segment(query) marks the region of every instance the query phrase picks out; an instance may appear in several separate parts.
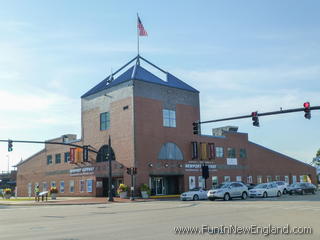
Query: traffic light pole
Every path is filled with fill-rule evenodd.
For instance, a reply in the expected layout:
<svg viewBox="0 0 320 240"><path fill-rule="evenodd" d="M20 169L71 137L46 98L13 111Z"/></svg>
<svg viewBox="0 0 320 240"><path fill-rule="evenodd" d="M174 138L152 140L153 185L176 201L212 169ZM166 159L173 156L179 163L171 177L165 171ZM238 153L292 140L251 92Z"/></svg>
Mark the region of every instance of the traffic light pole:
<svg viewBox="0 0 320 240"><path fill-rule="evenodd" d="M131 188L130 200L133 201L134 199L134 176L133 171L134 171L132 168L131 175L131 186L130 190Z"/></svg>
<svg viewBox="0 0 320 240"><path fill-rule="evenodd" d="M109 165L109 196L108 200L109 202L113 202L114 201L113 196L112 179L112 166L111 159L112 161L111 157L112 159L111 152L111 138L109 134L108 145L108 153L107 153Z"/></svg>

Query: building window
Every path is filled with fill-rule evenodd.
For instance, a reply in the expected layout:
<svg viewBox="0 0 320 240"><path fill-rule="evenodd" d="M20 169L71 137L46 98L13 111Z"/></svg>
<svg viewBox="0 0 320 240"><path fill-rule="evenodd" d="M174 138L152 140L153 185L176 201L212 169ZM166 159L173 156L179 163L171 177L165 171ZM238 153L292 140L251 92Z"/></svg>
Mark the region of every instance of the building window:
<svg viewBox="0 0 320 240"><path fill-rule="evenodd" d="M267 182L271 182L272 181L272 177L271 176L267 176Z"/></svg>
<svg viewBox="0 0 320 240"><path fill-rule="evenodd" d="M70 161L70 152L65 152L64 155L64 162L67 163Z"/></svg>
<svg viewBox="0 0 320 240"><path fill-rule="evenodd" d="M183 155L181 151L177 145L173 143L169 142L163 144L160 151L158 155L158 159L163 160L183 160Z"/></svg>
<svg viewBox="0 0 320 240"><path fill-rule="evenodd" d="M212 185L214 186L218 184L218 176L212 176Z"/></svg>
<svg viewBox="0 0 320 240"><path fill-rule="evenodd" d="M72 193L74 192L74 180L70 180L69 183L69 192Z"/></svg>
<svg viewBox="0 0 320 240"><path fill-rule="evenodd" d="M92 192L93 182L94 181L90 179L85 181L87 181L87 192L90 193Z"/></svg>
<svg viewBox="0 0 320 240"><path fill-rule="evenodd" d="M56 164L60 164L61 162L61 154L55 154L55 162Z"/></svg>
<svg viewBox="0 0 320 240"><path fill-rule="evenodd" d="M257 184L261 184L262 182L262 176L257 176Z"/></svg>
<svg viewBox="0 0 320 240"><path fill-rule="evenodd" d="M230 176L224 176L224 182L230 182L231 181Z"/></svg>
<svg viewBox="0 0 320 240"><path fill-rule="evenodd" d="M305 180L305 176L304 175L300 175L300 182L307 182Z"/></svg>
<svg viewBox="0 0 320 240"><path fill-rule="evenodd" d="M48 184L45 182L43 182L42 185L42 191L48 191Z"/></svg>
<svg viewBox="0 0 320 240"><path fill-rule="evenodd" d="M236 180L237 182L241 182L242 181L242 177L240 176L236 176Z"/></svg>
<svg viewBox="0 0 320 240"><path fill-rule="evenodd" d="M247 179L247 183L252 183L252 176L248 176Z"/></svg>
<svg viewBox="0 0 320 240"><path fill-rule="evenodd" d="M106 130L110 128L110 113L108 112L103 112L105 113L101 113L100 116L100 130Z"/></svg>
<svg viewBox="0 0 320 240"><path fill-rule="evenodd" d="M84 192L85 190L85 181L84 180L80 180L80 186L79 186L80 188L80 192Z"/></svg>
<svg viewBox="0 0 320 240"><path fill-rule="evenodd" d="M64 193L64 187L65 189L64 181L60 181L60 192L63 193Z"/></svg>
<svg viewBox="0 0 320 240"><path fill-rule="evenodd" d="M275 180L278 181L280 181L280 176L275 176Z"/></svg>
<svg viewBox="0 0 320 240"><path fill-rule="evenodd" d="M240 149L240 158L246 158L247 156L246 149Z"/></svg>
<svg viewBox="0 0 320 240"><path fill-rule="evenodd" d="M194 189L196 185L195 184L195 176L189 176L189 190Z"/></svg>
<svg viewBox="0 0 320 240"><path fill-rule="evenodd" d="M204 188L205 186L205 180L202 176L198 176L198 184L199 188Z"/></svg>
<svg viewBox="0 0 320 240"><path fill-rule="evenodd" d="M228 158L236 158L236 152L235 148L227 148L227 154Z"/></svg>
<svg viewBox="0 0 320 240"><path fill-rule="evenodd" d="M207 144L205 143L200 143L201 154L201 158L199 159L203 160L207 160L208 157L207 154L208 156L207 151Z"/></svg>
<svg viewBox="0 0 320 240"><path fill-rule="evenodd" d="M289 176L284 176L284 181L289 184Z"/></svg>
<svg viewBox="0 0 320 240"><path fill-rule="evenodd" d="M192 159L197 159L198 157L198 143L196 142L192 142Z"/></svg>
<svg viewBox="0 0 320 240"><path fill-rule="evenodd" d="M163 126L166 127L176 127L176 111L174 110L163 109Z"/></svg>
<svg viewBox="0 0 320 240"><path fill-rule="evenodd" d="M56 187L56 182L55 181L51 181L51 187Z"/></svg>
<svg viewBox="0 0 320 240"><path fill-rule="evenodd" d="M47 165L53 164L52 163L52 155L48 155L47 158Z"/></svg>
<svg viewBox="0 0 320 240"><path fill-rule="evenodd" d="M292 183L296 183L297 181L297 176L293 175L292 178Z"/></svg>
<svg viewBox="0 0 320 240"><path fill-rule="evenodd" d="M216 157L223 157L224 156L224 152L223 147L216 147Z"/></svg>

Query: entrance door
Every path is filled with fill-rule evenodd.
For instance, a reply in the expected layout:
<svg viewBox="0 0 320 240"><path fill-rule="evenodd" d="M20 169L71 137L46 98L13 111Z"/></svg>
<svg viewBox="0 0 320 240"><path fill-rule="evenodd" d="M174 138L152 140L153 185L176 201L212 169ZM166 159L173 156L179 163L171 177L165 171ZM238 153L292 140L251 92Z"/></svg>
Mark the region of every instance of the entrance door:
<svg viewBox="0 0 320 240"><path fill-rule="evenodd" d="M156 195L161 195L165 194L163 192L163 178L161 177L159 177L155 179L156 185Z"/></svg>

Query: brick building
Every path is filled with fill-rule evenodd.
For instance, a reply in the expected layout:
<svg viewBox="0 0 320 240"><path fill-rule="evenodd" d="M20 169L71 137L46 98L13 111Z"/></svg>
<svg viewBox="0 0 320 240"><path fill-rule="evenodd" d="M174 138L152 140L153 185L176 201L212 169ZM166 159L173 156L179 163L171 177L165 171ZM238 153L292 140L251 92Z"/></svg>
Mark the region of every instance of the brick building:
<svg viewBox="0 0 320 240"><path fill-rule="evenodd" d="M209 177L206 182L206 186L225 181L240 181L256 183L274 180L283 180L289 182L302 181L307 174L314 183L316 179L316 169L309 165L249 141L247 133L239 133L236 127L226 127L213 130L213 136L193 135L192 128L192 122L200 120L199 92L195 89L141 57L137 56L118 71L109 76L81 97L81 124L82 134L81 139L77 139L75 135L69 134L49 141L66 141L80 145L90 145L94 149L101 151L107 147L109 135L112 140L112 147L116 159L112 162L113 176L113 184L117 187L121 182L131 186L131 178L126 172L127 167L137 167L137 174L134 179L134 185L136 190L144 183L149 185L154 195L175 194L197 186L204 186L204 181L201 174L201 165L206 164L209 168ZM108 164L100 154L89 153L89 163L69 164L69 146L46 144L44 149L17 165L17 190L19 196L33 195L34 186L39 184L42 191L51 186L58 186L60 196L106 196L108 188ZM142 61L159 71L162 77L147 70L140 65Z"/></svg>

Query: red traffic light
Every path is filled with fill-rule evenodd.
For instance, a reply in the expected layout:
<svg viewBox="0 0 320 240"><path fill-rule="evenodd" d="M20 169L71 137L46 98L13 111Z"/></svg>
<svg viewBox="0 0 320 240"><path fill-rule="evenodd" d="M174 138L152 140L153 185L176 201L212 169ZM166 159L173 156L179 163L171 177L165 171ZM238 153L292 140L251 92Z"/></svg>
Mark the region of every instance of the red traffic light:
<svg viewBox="0 0 320 240"><path fill-rule="evenodd" d="M310 108L310 102L306 102L303 104L304 108Z"/></svg>

